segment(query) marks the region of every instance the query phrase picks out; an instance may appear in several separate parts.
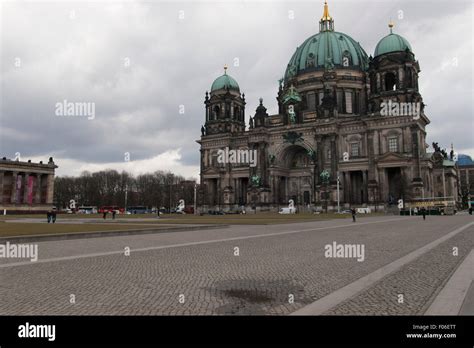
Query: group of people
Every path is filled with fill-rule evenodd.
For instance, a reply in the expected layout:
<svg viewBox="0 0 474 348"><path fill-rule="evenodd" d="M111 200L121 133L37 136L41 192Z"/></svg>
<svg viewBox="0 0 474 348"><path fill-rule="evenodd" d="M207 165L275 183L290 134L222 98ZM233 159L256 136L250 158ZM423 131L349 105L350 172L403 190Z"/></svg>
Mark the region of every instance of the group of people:
<svg viewBox="0 0 474 348"><path fill-rule="evenodd" d="M356 222L356 215L357 213L355 208L351 208L350 211L351 209L352 218L353 222ZM423 220L426 220L426 210L423 206L420 210L421 215L423 216ZM472 208L470 208L470 213L472 216ZM419 211L415 211L416 214Z"/></svg>
<svg viewBox="0 0 474 348"><path fill-rule="evenodd" d="M112 215L112 219L115 219L116 211L117 210L113 210L111 211ZM103 214L103 219L106 220L108 212L109 211L104 211Z"/></svg>

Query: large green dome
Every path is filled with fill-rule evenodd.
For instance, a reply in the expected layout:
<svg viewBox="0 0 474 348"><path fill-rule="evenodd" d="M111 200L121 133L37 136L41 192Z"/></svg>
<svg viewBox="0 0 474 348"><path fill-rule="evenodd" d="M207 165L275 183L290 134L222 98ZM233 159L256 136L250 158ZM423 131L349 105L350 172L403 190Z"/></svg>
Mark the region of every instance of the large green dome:
<svg viewBox="0 0 474 348"><path fill-rule="evenodd" d="M305 72L318 69L323 68L327 65L337 68L343 68L343 57L349 57L348 68L366 70L368 66L368 58L367 54L357 41L346 34L334 31L328 30L317 33L305 40L302 45L298 47L289 62L285 74L285 80L292 77Z"/></svg>
<svg viewBox="0 0 474 348"><path fill-rule="evenodd" d="M213 83L211 87L211 92L223 89L228 90L233 90L239 92L240 92L240 89L238 84L235 79L230 76L225 72L222 76L218 77Z"/></svg>
<svg viewBox="0 0 474 348"><path fill-rule="evenodd" d="M412 53L412 49L410 43L404 38L398 34L390 33L390 34L381 39L377 45L375 50L374 57L387 53L403 51L409 50Z"/></svg>

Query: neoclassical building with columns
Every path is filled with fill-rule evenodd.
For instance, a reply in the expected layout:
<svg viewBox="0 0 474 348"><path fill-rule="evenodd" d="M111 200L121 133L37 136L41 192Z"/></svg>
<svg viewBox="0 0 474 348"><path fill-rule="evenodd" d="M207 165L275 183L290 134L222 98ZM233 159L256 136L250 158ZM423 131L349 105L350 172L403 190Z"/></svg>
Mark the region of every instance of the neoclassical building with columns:
<svg viewBox="0 0 474 348"><path fill-rule="evenodd" d="M325 2L318 32L304 40L291 57L279 85L277 95L278 113L269 116L261 98L254 115L249 117L248 128L245 119L246 101L238 83L227 71L213 82L210 91L205 94L205 122L201 129L200 147L201 157L201 184L204 192L203 209L233 210L241 206L252 206L258 209L273 209L287 205L291 198L298 206L334 210L338 199L342 208L356 206L382 209L395 204L400 199L406 201L434 197L440 194L437 172L444 172L443 180L449 180L450 194L457 195L456 174L449 161L439 161L439 149L435 150L436 157L427 150L425 127L429 124L418 83L420 67L409 41L395 32L391 22L387 34L378 41L370 57L358 42L349 35L336 31L334 21ZM227 149L256 151L258 161L256 166L234 161L223 162L218 160L218 150Z"/></svg>
<svg viewBox="0 0 474 348"><path fill-rule="evenodd" d="M0 160L0 212L2 215L5 210L7 214L17 213L40 212L44 212L52 209L53 205L54 183L54 177L56 165L51 157L47 163L33 163L30 161L25 162L17 160L11 160L4 157Z"/></svg>

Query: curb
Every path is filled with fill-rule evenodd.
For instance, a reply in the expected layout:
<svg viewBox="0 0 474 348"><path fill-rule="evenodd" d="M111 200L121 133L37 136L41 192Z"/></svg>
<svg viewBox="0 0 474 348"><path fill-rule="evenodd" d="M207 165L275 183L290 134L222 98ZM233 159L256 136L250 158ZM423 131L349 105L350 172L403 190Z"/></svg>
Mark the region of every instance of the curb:
<svg viewBox="0 0 474 348"><path fill-rule="evenodd" d="M6 243L7 241L11 243L13 242L17 243L50 241L63 240L69 240L91 238L96 238L116 236L138 235L177 232L181 232L197 230L215 229L222 228L228 228L230 225L203 225L201 226L197 226L177 227L158 229L153 228L143 229L117 230L90 232L78 232L58 234L48 234L24 236L0 237L0 244Z"/></svg>

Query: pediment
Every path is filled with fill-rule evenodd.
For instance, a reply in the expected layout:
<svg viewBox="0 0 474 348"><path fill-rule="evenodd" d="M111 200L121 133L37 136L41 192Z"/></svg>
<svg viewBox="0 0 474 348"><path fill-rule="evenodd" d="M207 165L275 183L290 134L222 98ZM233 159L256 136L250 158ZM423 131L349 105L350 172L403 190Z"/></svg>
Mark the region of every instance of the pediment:
<svg viewBox="0 0 474 348"><path fill-rule="evenodd" d="M202 173L203 174L208 174L206 175L213 174L220 174L220 170L218 168L214 167L210 167L208 168L203 170Z"/></svg>
<svg viewBox="0 0 474 348"><path fill-rule="evenodd" d="M378 158L377 161L379 163L399 162L406 162L408 159L405 157L397 153L392 152L388 152Z"/></svg>

